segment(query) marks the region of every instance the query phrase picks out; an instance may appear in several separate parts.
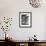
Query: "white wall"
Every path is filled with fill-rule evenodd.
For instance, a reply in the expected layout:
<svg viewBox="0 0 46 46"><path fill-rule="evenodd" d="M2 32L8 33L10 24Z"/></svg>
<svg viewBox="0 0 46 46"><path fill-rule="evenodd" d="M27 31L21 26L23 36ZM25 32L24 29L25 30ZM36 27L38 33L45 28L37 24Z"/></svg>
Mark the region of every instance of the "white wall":
<svg viewBox="0 0 46 46"><path fill-rule="evenodd" d="M45 18L46 13L46 9L44 8L32 8L29 3L29 0L0 0L0 15L1 17L5 16L8 17L12 17L13 19L12 25L10 30L9 33L18 40L26 40L30 37L31 37L35 34L36 34L38 39L41 40L42 40L46 39L45 36L46 38L46 32L45 34L46 28L45 30L46 25L45 27L46 22L45 24L46 19L45 21L46 16ZM19 25L19 12L32 12L32 28L20 28ZM1 38L0 39L2 39L2 35ZM2 31L1 30L1 32L2 32Z"/></svg>

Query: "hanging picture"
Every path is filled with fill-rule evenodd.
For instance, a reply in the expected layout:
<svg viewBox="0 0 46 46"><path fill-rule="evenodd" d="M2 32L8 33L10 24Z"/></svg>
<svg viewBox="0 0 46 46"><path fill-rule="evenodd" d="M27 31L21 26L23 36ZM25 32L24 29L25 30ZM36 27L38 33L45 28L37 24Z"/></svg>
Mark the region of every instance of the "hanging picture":
<svg viewBox="0 0 46 46"><path fill-rule="evenodd" d="M19 12L19 27L26 28L32 27L32 12Z"/></svg>

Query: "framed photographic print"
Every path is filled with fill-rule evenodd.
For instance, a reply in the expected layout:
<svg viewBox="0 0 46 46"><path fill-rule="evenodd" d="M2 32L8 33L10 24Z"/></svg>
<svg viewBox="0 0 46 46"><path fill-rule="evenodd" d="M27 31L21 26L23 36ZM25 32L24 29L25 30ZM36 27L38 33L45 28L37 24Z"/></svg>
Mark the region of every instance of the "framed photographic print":
<svg viewBox="0 0 46 46"><path fill-rule="evenodd" d="M26 28L32 27L32 12L19 12L19 27Z"/></svg>

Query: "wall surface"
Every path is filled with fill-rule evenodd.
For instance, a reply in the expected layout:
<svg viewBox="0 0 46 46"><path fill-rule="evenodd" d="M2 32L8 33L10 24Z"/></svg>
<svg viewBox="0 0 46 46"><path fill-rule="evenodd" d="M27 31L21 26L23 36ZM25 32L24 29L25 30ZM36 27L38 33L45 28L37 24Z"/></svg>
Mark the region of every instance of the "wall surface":
<svg viewBox="0 0 46 46"><path fill-rule="evenodd" d="M15 38L17 39L15 40L28 40L30 36L31 37L35 34L36 34L38 39L41 40L46 40L46 27L45 29L46 25L46 8L35 8L31 7L30 3L29 5L29 0L0 0L0 19L3 19L1 18L5 16L8 17L12 17L13 18L12 23L12 25L10 31L7 32L9 33ZM19 25L19 12L32 12L32 27L30 28L20 28ZM0 31L0 36L1 34L0 39L4 39L4 37L2 37L2 32L4 35L3 31ZM1 29L0 28L0 30L1 30Z"/></svg>

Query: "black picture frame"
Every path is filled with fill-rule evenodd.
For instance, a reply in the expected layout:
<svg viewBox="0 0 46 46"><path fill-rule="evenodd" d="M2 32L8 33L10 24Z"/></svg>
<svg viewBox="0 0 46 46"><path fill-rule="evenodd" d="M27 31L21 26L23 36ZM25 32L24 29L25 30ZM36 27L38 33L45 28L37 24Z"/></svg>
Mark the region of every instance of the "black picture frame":
<svg viewBox="0 0 46 46"><path fill-rule="evenodd" d="M32 26L32 12L19 12L19 27L22 28L31 28Z"/></svg>

